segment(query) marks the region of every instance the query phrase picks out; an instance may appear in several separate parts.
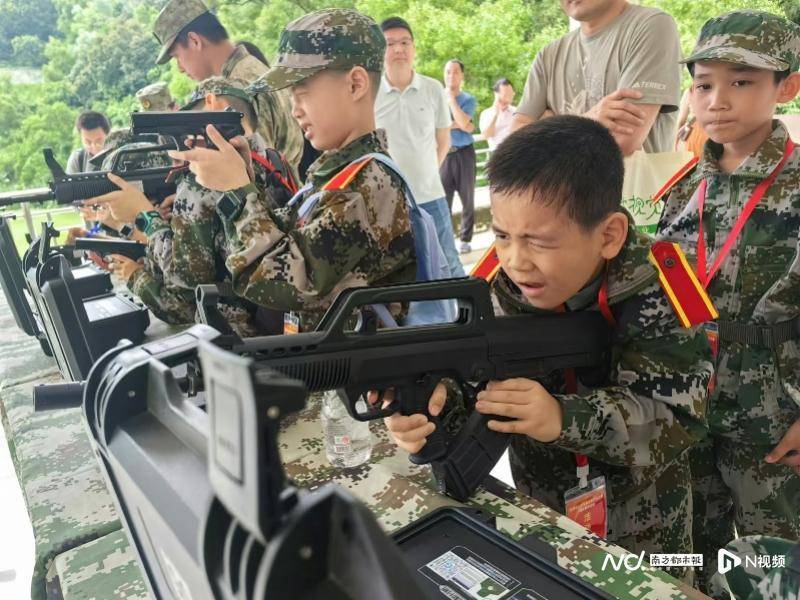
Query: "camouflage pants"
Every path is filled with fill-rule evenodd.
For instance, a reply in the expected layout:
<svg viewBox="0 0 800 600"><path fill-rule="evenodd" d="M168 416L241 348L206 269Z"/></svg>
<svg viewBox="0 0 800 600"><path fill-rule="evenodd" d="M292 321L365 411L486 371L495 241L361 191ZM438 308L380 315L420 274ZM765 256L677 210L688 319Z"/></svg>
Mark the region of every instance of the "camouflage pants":
<svg viewBox="0 0 800 600"><path fill-rule="evenodd" d="M744 561L724 575L716 575L714 579L715 587L733 595L736 600L800 600L800 544L784 539L764 536L753 536L736 539L725 548ZM763 556L784 558L786 566L759 566L756 559ZM752 563L746 558L753 558Z"/></svg>
<svg viewBox="0 0 800 600"><path fill-rule="evenodd" d="M694 551L704 555L704 570L698 573L699 588L716 597L727 597L723 592L710 585L708 580L717 570L717 552L738 535L764 534L795 540L800 537L800 478L785 466L766 464L763 459L773 446L751 445L721 437L710 437L691 449L691 461L693 484L693 535Z"/></svg>

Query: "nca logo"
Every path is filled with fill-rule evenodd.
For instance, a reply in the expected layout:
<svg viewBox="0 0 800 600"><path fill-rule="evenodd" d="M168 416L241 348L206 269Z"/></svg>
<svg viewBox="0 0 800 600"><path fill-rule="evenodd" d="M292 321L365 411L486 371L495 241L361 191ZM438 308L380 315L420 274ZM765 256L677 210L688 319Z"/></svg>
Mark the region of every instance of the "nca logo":
<svg viewBox="0 0 800 600"><path fill-rule="evenodd" d="M725 574L742 563L742 559L738 556L725 549L718 549L718 570L720 574Z"/></svg>
<svg viewBox="0 0 800 600"><path fill-rule="evenodd" d="M639 555L633 554L626 554L616 557L606 553L602 566L602 570L606 570L607 566L610 564L614 571L621 571L624 564L626 571L632 571L641 569L645 552L643 550Z"/></svg>

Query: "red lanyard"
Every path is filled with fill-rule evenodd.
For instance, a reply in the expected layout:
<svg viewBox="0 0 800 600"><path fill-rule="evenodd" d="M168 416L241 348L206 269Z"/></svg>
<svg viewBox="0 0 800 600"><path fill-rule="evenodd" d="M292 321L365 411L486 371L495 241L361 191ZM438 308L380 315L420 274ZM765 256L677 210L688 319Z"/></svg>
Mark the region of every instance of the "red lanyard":
<svg viewBox="0 0 800 600"><path fill-rule="evenodd" d="M710 271L707 271L706 244L703 227L703 213L707 188L707 182L705 178L701 181L698 190L698 207L699 217L697 251L697 272L698 278L703 288L707 288L709 284L730 252L737 239L756 206L779 175L794 149L795 145L792 140L788 138L782 159L768 176L757 185L744 207L722 247Z"/></svg>
<svg viewBox="0 0 800 600"><path fill-rule="evenodd" d="M610 327L616 328L616 321L608 303L607 278L607 269L608 265L606 263L606 269L598 294L597 300L600 311ZM574 369L565 369L564 375L565 377L565 389L567 393L572 394L577 393L578 389L578 384L576 375ZM582 475L588 475L588 456L576 452L575 457L578 477L580 480Z"/></svg>

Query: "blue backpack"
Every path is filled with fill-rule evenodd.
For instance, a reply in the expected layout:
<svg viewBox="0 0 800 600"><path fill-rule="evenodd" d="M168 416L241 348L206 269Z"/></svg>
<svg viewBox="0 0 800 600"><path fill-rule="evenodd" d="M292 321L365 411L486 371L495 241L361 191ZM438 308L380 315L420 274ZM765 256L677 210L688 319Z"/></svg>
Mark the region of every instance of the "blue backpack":
<svg viewBox="0 0 800 600"><path fill-rule="evenodd" d="M380 162L398 175L402 181L407 202L414 241L417 266L416 281L428 281L451 278L451 274L449 266L440 245L432 216L418 206L408 183L398 165L388 155L381 153L370 153L361 157L346 167L370 159ZM455 299L415 302L410 303L408 312L402 324L408 326L454 322L457 312ZM314 209L322 193L318 192L304 199L298 211L298 220L303 220ZM374 305L373 308L385 327L397 327L395 321L387 308L383 305ZM288 202L287 206L292 206L301 200L303 196L311 187L308 183Z"/></svg>

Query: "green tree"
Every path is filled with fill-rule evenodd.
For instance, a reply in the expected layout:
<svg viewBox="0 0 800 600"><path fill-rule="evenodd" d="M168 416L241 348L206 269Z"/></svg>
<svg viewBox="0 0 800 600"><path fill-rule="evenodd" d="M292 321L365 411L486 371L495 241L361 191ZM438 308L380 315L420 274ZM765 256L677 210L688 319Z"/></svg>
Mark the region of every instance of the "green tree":
<svg viewBox="0 0 800 600"><path fill-rule="evenodd" d="M12 50L12 63L18 66L37 67L43 66L45 60L44 51L45 47L45 43L36 36L26 34L15 37L11 42Z"/></svg>
<svg viewBox="0 0 800 600"><path fill-rule="evenodd" d="M58 11L51 0L0 0L0 61L12 59L13 53L12 40L20 36L34 36L45 43L50 36L57 34Z"/></svg>

